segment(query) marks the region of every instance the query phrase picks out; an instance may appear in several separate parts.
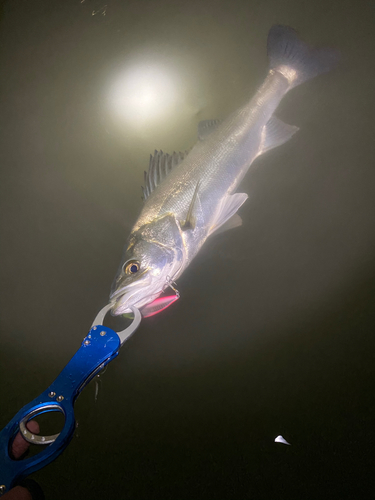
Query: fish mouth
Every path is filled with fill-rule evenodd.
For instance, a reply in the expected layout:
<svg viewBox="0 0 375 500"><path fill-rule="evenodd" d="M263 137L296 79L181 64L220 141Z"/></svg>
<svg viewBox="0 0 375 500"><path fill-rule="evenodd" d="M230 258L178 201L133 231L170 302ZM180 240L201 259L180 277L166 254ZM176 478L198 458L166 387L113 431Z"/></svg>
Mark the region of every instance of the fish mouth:
<svg viewBox="0 0 375 500"><path fill-rule="evenodd" d="M114 315L118 315L131 312L130 307L127 307L127 304L140 308L151 301L161 293L152 293L152 289L148 294L147 291L152 282L149 278L147 281L129 284L115 291L110 297L110 301L112 304L111 313Z"/></svg>
<svg viewBox="0 0 375 500"><path fill-rule="evenodd" d="M115 299L111 299L112 306L111 309L111 314L115 316L132 312L131 308L123 304L131 302L131 305L139 309L151 302L160 295L161 292L156 293L141 297L137 300L132 301L131 299L136 295L134 294L128 294L126 291L122 294L118 294Z"/></svg>
<svg viewBox="0 0 375 500"><path fill-rule="evenodd" d="M118 295L117 298L113 299L112 297L111 301L112 305L111 310L111 314L115 316L131 312L131 311L130 307L127 308L123 306L124 301L122 300L125 295L127 295L125 291L122 295ZM131 298L131 294L130 296L127 298Z"/></svg>
<svg viewBox="0 0 375 500"><path fill-rule="evenodd" d="M144 270L143 272L138 275L137 280L129 283L127 283L122 286L120 286L116 289L110 294L110 302L127 293L131 293L134 289L133 296L136 291L148 286L152 283L149 274L148 276ZM119 283L125 278L123 276L116 281Z"/></svg>
<svg viewBox="0 0 375 500"><path fill-rule="evenodd" d="M117 290L110 295L110 301L112 302L116 302L118 298L128 293L129 286L127 286Z"/></svg>

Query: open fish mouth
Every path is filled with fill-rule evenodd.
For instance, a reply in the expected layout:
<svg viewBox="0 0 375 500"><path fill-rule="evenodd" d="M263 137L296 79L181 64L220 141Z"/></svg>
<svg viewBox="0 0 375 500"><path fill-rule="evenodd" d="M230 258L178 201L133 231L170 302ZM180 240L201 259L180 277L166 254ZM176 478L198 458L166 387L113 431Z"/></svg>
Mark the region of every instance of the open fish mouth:
<svg viewBox="0 0 375 500"><path fill-rule="evenodd" d="M112 314L116 316L117 315L130 313L131 309L125 304L130 304L136 308L140 309L152 301L159 296L161 292L157 293L151 294L145 297L140 297L138 301L134 296L136 294L129 294L129 295L125 292L124 294L119 296L116 301L112 301L113 305L111 311ZM135 300L132 300L133 296Z"/></svg>
<svg viewBox="0 0 375 500"><path fill-rule="evenodd" d="M116 302L118 298L128 293L129 287L130 286L126 286L121 289L117 290L113 293L110 296L110 301L112 302Z"/></svg>
<svg viewBox="0 0 375 500"><path fill-rule="evenodd" d="M112 315L118 315L131 312L130 305L140 308L149 303L159 296L162 291L155 290L156 287L150 287L152 281L148 279L147 282L131 284L117 290L110 296L110 300L113 305L111 311Z"/></svg>
<svg viewBox="0 0 375 500"><path fill-rule="evenodd" d="M145 272L140 273L137 280L123 284L123 286L120 286L113 291L110 295L110 301L116 300L121 296L127 293L133 295L138 292L139 292L145 288L150 286L152 282L151 276L145 273ZM122 278L117 281L121 282Z"/></svg>
<svg viewBox="0 0 375 500"><path fill-rule="evenodd" d="M128 293L125 291L122 293L116 293L116 297L112 297L111 300L112 305L111 312L114 315L118 315L131 312L131 308L125 305L130 303L136 307L137 307L137 302L132 300L135 294Z"/></svg>
<svg viewBox="0 0 375 500"><path fill-rule="evenodd" d="M123 302L114 301L111 310L111 314L115 316L119 316L118 315L130 313L131 311L130 307L128 308L124 307L122 303Z"/></svg>

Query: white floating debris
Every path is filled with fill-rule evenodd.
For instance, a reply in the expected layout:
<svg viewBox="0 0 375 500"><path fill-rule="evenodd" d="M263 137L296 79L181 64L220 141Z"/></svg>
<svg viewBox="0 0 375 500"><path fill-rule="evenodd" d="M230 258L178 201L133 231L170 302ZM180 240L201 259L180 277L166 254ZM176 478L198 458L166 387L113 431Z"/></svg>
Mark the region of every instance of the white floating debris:
<svg viewBox="0 0 375 500"><path fill-rule="evenodd" d="M275 438L274 442L281 443L286 445L290 445L290 443L285 440L281 435L280 435Z"/></svg>

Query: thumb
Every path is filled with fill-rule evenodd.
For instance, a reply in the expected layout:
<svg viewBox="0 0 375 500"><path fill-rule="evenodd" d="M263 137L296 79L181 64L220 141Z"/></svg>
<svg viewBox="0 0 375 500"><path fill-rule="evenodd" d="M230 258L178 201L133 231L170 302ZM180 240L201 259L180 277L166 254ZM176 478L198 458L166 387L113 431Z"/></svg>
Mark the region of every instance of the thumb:
<svg viewBox="0 0 375 500"><path fill-rule="evenodd" d="M9 492L2 496L2 500L32 500L32 497L30 492L25 488L20 486L15 486L17 487L12 488Z"/></svg>

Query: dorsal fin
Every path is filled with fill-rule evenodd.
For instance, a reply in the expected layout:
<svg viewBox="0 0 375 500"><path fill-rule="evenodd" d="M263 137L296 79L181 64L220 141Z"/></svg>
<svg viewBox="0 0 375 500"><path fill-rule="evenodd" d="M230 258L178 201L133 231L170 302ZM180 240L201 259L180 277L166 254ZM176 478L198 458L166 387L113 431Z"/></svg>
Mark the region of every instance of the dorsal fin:
<svg viewBox="0 0 375 500"><path fill-rule="evenodd" d="M198 136L199 140L203 140L209 135L220 125L221 121L217 119L212 119L214 120L206 120L199 122L198 127Z"/></svg>
<svg viewBox="0 0 375 500"><path fill-rule="evenodd" d="M155 150L153 155L150 155L150 159L148 172L144 171L144 188L142 185L143 199L146 200L155 189L169 173L174 168L184 160L188 153L187 151L170 154L164 153L160 149L160 151Z"/></svg>

